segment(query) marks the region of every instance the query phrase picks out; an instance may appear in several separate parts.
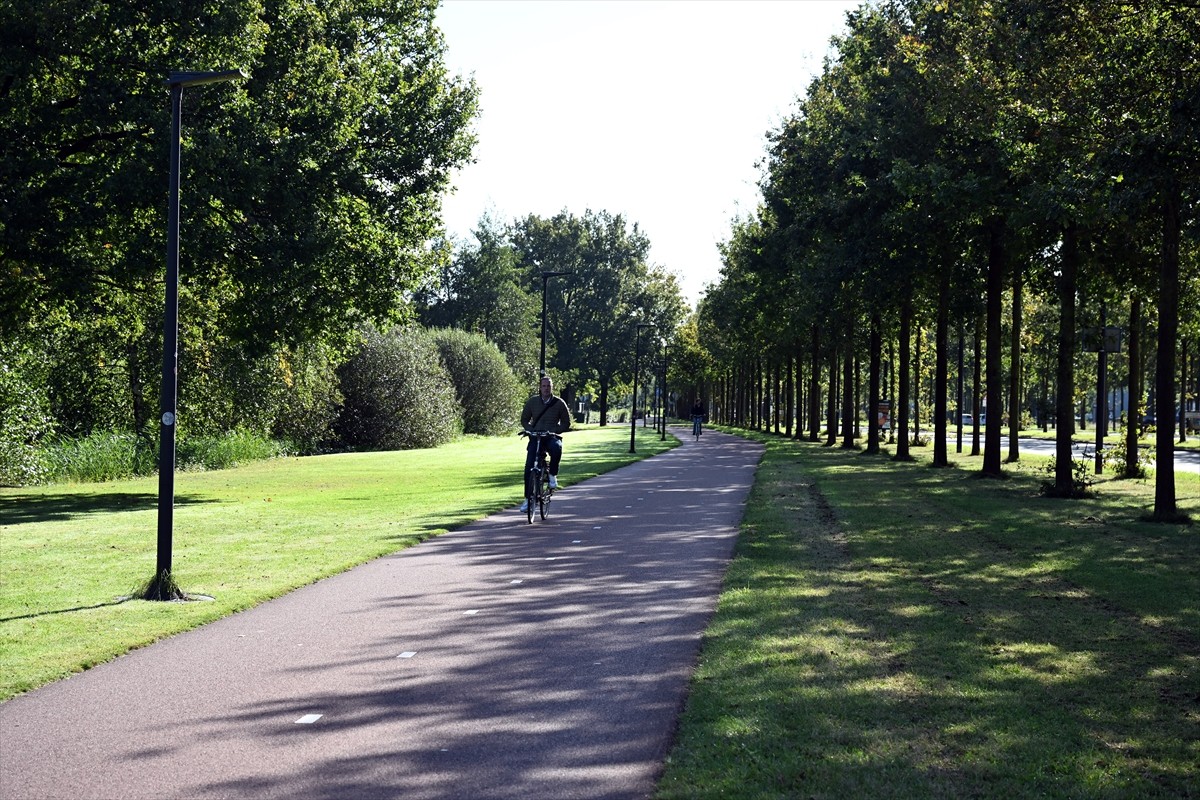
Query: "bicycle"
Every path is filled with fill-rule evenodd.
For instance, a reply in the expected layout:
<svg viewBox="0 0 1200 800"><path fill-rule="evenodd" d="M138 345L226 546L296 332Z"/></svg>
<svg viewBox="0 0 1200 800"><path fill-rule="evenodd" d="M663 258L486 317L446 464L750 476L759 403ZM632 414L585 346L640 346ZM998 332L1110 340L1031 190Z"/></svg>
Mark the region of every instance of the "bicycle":
<svg viewBox="0 0 1200 800"><path fill-rule="evenodd" d="M697 442L701 436L702 428L702 423L703 417L700 415L693 415L692 419L693 421L693 434Z"/></svg>
<svg viewBox="0 0 1200 800"><path fill-rule="evenodd" d="M522 431L517 435L535 438L537 442L533 464L529 469L525 477L525 493L527 522L532 525L535 504L541 519L546 520L549 505L555 491L549 484L549 455L543 443L547 437L561 438L557 434L547 431L530 432Z"/></svg>

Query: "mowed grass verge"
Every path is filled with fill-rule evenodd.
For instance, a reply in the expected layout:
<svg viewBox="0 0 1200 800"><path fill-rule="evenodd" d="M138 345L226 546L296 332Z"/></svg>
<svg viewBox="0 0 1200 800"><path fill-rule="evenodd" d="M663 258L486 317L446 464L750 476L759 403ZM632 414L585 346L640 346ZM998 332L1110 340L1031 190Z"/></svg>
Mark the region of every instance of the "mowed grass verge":
<svg viewBox="0 0 1200 800"><path fill-rule="evenodd" d="M87 668L154 641L247 608L520 502L525 440L514 437L469 438L435 449L399 452L345 454L266 461L231 470L180 473L176 478L173 572L184 592L212 596L212 602L162 603L122 599L153 576L156 561L157 477L108 483L0 489L0 700ZM678 444L639 430L637 456L629 455L627 427L582 427L564 437L563 486L567 486Z"/></svg>
<svg viewBox="0 0 1200 800"><path fill-rule="evenodd" d="M956 469L932 469L927 463L901 464L851 451L762 437L769 444L747 507L743 530L701 657L657 798L1127 798L1200 796L1200 527L1154 525L1140 521L1153 502L1153 483L1103 480L1095 500L1067 501L1039 497L1042 459L1026 458L1003 480L978 479L980 459L958 456ZM1200 479L1178 474L1179 508L1200 520Z"/></svg>

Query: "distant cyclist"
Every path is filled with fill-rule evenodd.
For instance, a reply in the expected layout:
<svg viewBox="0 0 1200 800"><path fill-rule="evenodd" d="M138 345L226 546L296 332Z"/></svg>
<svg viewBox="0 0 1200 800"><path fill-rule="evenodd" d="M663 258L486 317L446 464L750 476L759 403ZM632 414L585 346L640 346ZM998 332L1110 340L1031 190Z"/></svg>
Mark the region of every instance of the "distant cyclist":
<svg viewBox="0 0 1200 800"><path fill-rule="evenodd" d="M540 382L540 391L526 402L521 415L521 426L527 432L547 431L556 434L561 434L571 428L571 417L565 401L553 394L552 379L547 375L543 375ZM549 469L549 482L552 489L558 488L557 476L562 453L561 439L556 436L545 438L545 446L550 458ZM525 475L532 468L537 450L537 440L531 437L528 442ZM526 511L528 500L521 505L521 511Z"/></svg>
<svg viewBox="0 0 1200 800"><path fill-rule="evenodd" d="M691 410L691 416L693 423L693 435L697 438L701 435L702 425L705 414L705 407L701 398L698 397Z"/></svg>

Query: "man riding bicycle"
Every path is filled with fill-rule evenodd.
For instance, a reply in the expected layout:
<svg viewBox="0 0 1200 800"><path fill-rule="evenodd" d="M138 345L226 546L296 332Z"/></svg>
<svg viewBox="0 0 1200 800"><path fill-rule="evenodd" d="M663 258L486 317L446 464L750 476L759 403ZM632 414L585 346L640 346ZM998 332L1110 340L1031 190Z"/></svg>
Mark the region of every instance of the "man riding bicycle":
<svg viewBox="0 0 1200 800"><path fill-rule="evenodd" d="M701 427L705 414L705 407L702 399L697 398L691 410L691 416L693 423L693 435L699 438L701 431Z"/></svg>
<svg viewBox="0 0 1200 800"><path fill-rule="evenodd" d="M565 401L553 394L552 379L547 375L543 375L540 382L540 391L526 402L521 415L521 423L523 430L530 432L549 431L557 436L545 437L545 447L550 459L549 466L549 482L552 489L558 488L557 476L562 453L562 444L557 435L571 429L571 417ZM530 436L527 448L527 457L525 467L526 476L533 465L538 446L538 440ZM522 505L520 511L525 512L528 507L528 499Z"/></svg>

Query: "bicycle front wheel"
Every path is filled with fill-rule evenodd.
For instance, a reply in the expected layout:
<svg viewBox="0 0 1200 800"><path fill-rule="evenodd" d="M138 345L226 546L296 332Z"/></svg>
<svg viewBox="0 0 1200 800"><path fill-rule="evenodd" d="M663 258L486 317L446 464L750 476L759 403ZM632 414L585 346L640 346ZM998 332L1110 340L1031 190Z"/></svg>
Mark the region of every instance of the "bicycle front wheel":
<svg viewBox="0 0 1200 800"><path fill-rule="evenodd" d="M534 506L536 502L536 484L534 475L531 473L526 475L526 486L525 499L527 518L527 523L532 525L534 513Z"/></svg>

